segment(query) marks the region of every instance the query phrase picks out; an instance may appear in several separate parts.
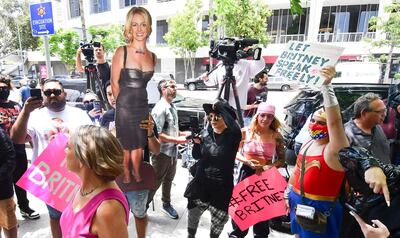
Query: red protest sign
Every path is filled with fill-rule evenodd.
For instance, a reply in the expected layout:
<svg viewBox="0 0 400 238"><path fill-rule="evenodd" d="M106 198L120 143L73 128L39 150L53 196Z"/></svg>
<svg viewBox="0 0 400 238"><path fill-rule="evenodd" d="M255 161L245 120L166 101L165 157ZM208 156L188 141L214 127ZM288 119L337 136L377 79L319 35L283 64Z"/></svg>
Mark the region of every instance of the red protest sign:
<svg viewBox="0 0 400 238"><path fill-rule="evenodd" d="M276 168L272 166L272 168L264 172L260 175L253 175L238 183L234 188L229 205L229 214L242 231L257 223L263 221L286 214L283 194L287 185L286 181Z"/></svg>

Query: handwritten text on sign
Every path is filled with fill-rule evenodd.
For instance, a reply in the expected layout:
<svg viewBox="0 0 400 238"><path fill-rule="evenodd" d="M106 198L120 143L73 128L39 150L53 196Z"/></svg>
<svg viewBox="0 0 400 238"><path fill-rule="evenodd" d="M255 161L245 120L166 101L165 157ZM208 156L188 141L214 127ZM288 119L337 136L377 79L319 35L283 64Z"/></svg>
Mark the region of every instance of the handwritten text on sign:
<svg viewBox="0 0 400 238"><path fill-rule="evenodd" d="M274 167L258 175L253 175L238 183L234 188L229 205L229 214L242 231L253 225L261 221L269 220L271 218L284 215L286 213L283 194L287 184L285 180L275 167Z"/></svg>
<svg viewBox="0 0 400 238"><path fill-rule="evenodd" d="M286 78L290 80L297 81L302 84L318 86L322 85L323 80L320 73L321 69L326 66L334 66L344 49L345 48L324 44L292 41L291 41L290 41L285 49L281 54L269 72L269 74Z"/></svg>
<svg viewBox="0 0 400 238"><path fill-rule="evenodd" d="M42 153L26 171L17 183L17 185L26 190L57 210L62 211L64 210L70 200L74 197L75 193L79 190L80 184L79 178L74 174L67 170L65 154L64 150L67 144L68 138L63 134L58 134L50 143Z"/></svg>

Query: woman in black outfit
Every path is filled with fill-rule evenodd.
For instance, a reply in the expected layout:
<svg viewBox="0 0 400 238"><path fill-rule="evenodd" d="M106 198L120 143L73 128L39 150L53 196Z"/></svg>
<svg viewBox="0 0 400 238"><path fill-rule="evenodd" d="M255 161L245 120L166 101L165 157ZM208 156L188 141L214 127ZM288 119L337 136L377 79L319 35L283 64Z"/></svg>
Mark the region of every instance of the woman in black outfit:
<svg viewBox="0 0 400 238"><path fill-rule="evenodd" d="M219 99L213 104L203 104L209 123L198 139L194 139L193 157L198 160L194 174L193 180L189 182L185 194L188 199L188 229L189 237L195 237L200 217L205 210L209 210L211 214L211 223L210 238L219 237L229 217L228 212L228 206L233 189L233 170L236 154L241 138L241 133L240 128L235 120L236 118L235 110L228 104L226 100Z"/></svg>

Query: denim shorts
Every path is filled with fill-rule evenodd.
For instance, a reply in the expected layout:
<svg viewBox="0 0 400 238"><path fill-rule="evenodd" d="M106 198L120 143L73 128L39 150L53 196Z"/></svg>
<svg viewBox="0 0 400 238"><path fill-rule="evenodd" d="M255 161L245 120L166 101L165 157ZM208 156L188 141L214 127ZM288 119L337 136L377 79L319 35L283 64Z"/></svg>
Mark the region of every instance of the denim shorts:
<svg viewBox="0 0 400 238"><path fill-rule="evenodd" d="M62 214L63 213L59 211L48 205L46 205L49 213L49 217L52 219L60 219L60 218Z"/></svg>
<svg viewBox="0 0 400 238"><path fill-rule="evenodd" d="M146 207L149 191L150 190L139 190L137 191L130 191L124 192L125 195L128 201L130 209L134 216L138 218L142 218L146 217Z"/></svg>

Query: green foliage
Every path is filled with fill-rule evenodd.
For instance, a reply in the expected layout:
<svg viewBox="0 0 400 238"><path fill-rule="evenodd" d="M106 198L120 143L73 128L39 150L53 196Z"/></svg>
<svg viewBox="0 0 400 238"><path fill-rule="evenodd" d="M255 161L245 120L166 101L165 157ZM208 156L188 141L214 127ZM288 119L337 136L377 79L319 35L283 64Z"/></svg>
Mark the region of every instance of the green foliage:
<svg viewBox="0 0 400 238"><path fill-rule="evenodd" d="M302 15L304 12L302 7L300 3L302 1L300 0L290 0L291 9L291 13L294 14L298 14Z"/></svg>
<svg viewBox="0 0 400 238"><path fill-rule="evenodd" d="M211 27L212 32L215 32L218 28L223 29L224 32L223 37L238 37L259 39L260 43L266 46L269 41L267 34L267 20L271 13L266 4L260 0L214 0L214 5L212 12L216 17L217 19ZM214 34L214 39L216 38Z"/></svg>
<svg viewBox="0 0 400 238"><path fill-rule="evenodd" d="M21 1L9 0L0 0L0 26L2 33L0 36L0 54L5 54L19 49L18 32L17 25L19 28L22 50L26 50L29 49L33 50L37 49L40 43L39 37L33 37L31 34L30 18L29 7L29 1L25 0Z"/></svg>
<svg viewBox="0 0 400 238"><path fill-rule="evenodd" d="M94 41L101 42L104 47L106 53L114 52L118 46L126 44L122 34L123 30L121 25L110 25L108 26L102 27L96 26L92 26L88 28L88 31L92 37L93 42Z"/></svg>
<svg viewBox="0 0 400 238"><path fill-rule="evenodd" d="M164 37L170 47L171 47L175 50L177 54L183 56L188 53L195 53L199 47L203 46L207 44L207 40L204 36L204 32L198 29L198 25L202 19L201 10L202 5L200 0L188 0L185 5L183 11L179 12L174 16L167 19L169 30L167 34Z"/></svg>
<svg viewBox="0 0 400 238"><path fill-rule="evenodd" d="M50 54L58 56L68 67L69 70L75 67L76 52L79 46L79 36L77 32L71 29L61 29L56 32L56 34L52 35L49 39L50 50Z"/></svg>

